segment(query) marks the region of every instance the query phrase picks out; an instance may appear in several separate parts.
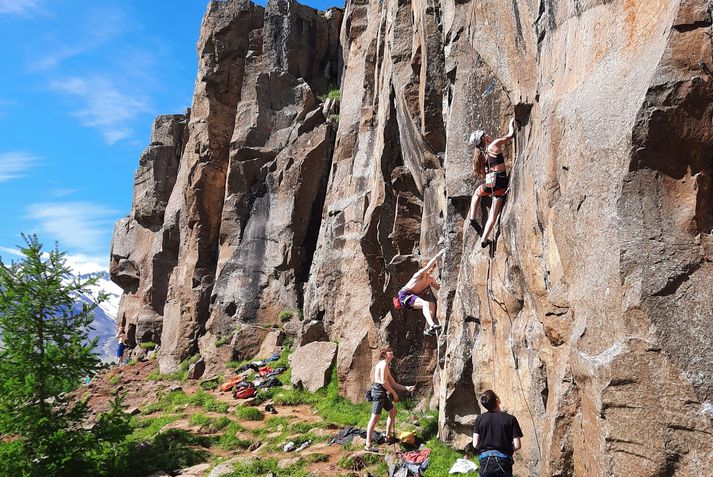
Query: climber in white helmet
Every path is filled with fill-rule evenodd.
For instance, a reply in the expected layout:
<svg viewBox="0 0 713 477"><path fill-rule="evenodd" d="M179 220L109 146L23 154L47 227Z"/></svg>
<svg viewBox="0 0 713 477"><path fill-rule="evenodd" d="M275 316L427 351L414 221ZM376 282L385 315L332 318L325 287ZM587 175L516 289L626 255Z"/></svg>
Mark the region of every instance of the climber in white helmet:
<svg viewBox="0 0 713 477"><path fill-rule="evenodd" d="M509 187L509 180L502 151L503 145L512 140L515 134L515 118L510 121L508 134L500 138L494 139L482 130L478 130L471 134L470 141L476 148L474 155L474 171L480 177L485 176L485 180L477 189L471 199L471 203L466 222L466 227L469 221L480 232L480 228L477 222L477 218L481 197L492 197L492 202L488 218L481 235L480 244L481 248L487 247L492 242L489 238L504 203L504 197Z"/></svg>

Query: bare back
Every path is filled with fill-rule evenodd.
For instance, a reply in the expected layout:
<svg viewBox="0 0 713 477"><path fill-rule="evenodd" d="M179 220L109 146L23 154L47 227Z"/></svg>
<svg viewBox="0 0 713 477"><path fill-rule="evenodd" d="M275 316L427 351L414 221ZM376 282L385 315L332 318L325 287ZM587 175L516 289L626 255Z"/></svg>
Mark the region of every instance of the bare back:
<svg viewBox="0 0 713 477"><path fill-rule="evenodd" d="M414 274L404 288L406 288L417 294L419 293L432 284L435 280L429 273L422 270L420 270L415 274Z"/></svg>

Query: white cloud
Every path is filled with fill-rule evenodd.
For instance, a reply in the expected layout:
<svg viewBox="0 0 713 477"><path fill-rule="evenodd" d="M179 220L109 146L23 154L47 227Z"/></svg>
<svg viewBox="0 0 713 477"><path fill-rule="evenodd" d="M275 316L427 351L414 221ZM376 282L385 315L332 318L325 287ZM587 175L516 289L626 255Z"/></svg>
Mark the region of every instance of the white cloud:
<svg viewBox="0 0 713 477"><path fill-rule="evenodd" d="M67 265L72 270L75 275L79 275L100 272L108 272L108 256L91 256L82 254L68 255L65 256ZM0 247L0 255L19 257L25 257L20 249L5 247ZM44 244L43 249L47 250L48 244ZM43 252L43 256L47 256L47 252ZM51 245L52 250L55 245Z"/></svg>
<svg viewBox="0 0 713 477"><path fill-rule="evenodd" d="M65 197L76 193L81 191L83 189L56 188L58 189L53 189L48 192L50 196L56 198Z"/></svg>
<svg viewBox="0 0 713 477"><path fill-rule="evenodd" d="M10 255L14 256L19 257L23 256L20 250L6 247L0 247L0 256L5 255Z"/></svg>
<svg viewBox="0 0 713 477"><path fill-rule="evenodd" d="M0 153L0 182L4 182L18 178L23 177L25 172L37 164L38 161L36 157L26 152L20 151L14 151L12 152Z"/></svg>
<svg viewBox="0 0 713 477"><path fill-rule="evenodd" d="M0 15L6 14L9 15L28 16L32 13L37 11L40 7L42 2L37 0L0 0Z"/></svg>
<svg viewBox="0 0 713 477"><path fill-rule="evenodd" d="M77 25L71 35L75 38L67 41L65 32L59 38L57 33L48 34L41 39L42 46L35 49L41 56L31 59L28 63L28 68L32 71L44 71L56 69L65 60L97 50L111 40L121 35L127 27L126 16L121 10L109 7L94 9L86 13L85 17L79 20Z"/></svg>
<svg viewBox="0 0 713 477"><path fill-rule="evenodd" d="M99 272L108 272L109 251L107 250L106 256L92 256L81 254L66 255L67 264L74 272L75 274L80 275Z"/></svg>
<svg viewBox="0 0 713 477"><path fill-rule="evenodd" d="M132 132L128 124L139 114L150 112L147 100L139 93L132 93L121 91L109 78L98 76L92 77L71 77L51 82L50 87L54 90L75 98L79 101L79 109L73 113L84 126L91 127L98 129L109 144L113 144L130 136Z"/></svg>
<svg viewBox="0 0 713 477"><path fill-rule="evenodd" d="M57 240L61 250L72 249L84 254L95 256L91 261L85 256L87 262L96 261L101 264L102 259L96 259L97 254L101 255L109 253L109 238L113 230L113 225L118 213L101 205L87 202L66 202L64 203L40 203L32 204L28 209L28 218L37 222L40 235L46 240Z"/></svg>

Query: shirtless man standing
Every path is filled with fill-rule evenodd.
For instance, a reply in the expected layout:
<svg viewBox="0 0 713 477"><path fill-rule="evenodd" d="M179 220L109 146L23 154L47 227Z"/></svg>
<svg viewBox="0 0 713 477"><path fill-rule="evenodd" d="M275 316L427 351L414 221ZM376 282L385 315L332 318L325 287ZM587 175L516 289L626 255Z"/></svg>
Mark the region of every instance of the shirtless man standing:
<svg viewBox="0 0 713 477"><path fill-rule="evenodd" d="M399 402L399 396L396 391L403 391L412 392L416 386L404 386L396 382L391 375L389 366L394 356L393 350L388 346L380 352L380 359L375 366L374 371L374 383L372 387L371 394L373 401L372 414L367 427L367 431L365 449L370 452L375 452L379 450L371 445L371 440L375 425L379 421L382 409L384 409L390 413L387 418L386 433L387 439L393 439L392 434L395 428L396 409L392 402ZM388 397L387 391L393 396L393 401Z"/></svg>
<svg viewBox="0 0 713 477"><path fill-rule="evenodd" d="M436 291L440 287L436 279L429 274L436 267L438 257L444 254L444 249L435 256L421 269L416 272L402 289L398 293L398 297L399 301L404 308L411 309L421 309L429 327L424 332L425 335L430 336L442 327L434 322L434 318L436 307L435 303L427 301L417 295L429 286L432 286Z"/></svg>

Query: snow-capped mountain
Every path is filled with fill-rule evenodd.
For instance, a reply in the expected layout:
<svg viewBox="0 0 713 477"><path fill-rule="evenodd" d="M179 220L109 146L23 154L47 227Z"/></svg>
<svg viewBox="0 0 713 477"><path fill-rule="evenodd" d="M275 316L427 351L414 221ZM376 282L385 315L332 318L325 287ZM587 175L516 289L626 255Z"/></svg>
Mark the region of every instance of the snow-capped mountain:
<svg viewBox="0 0 713 477"><path fill-rule="evenodd" d="M93 286L89 294L85 294L80 297L78 301L83 301L91 304L101 291L108 295L108 299L97 306L94 310L94 320L89 335L90 338L98 337L97 351L105 362L114 360L114 350L116 346L116 318L122 291L119 286L110 281L108 272L99 270L95 272L84 273L78 276L81 279L86 279L97 276L100 277L97 285Z"/></svg>

